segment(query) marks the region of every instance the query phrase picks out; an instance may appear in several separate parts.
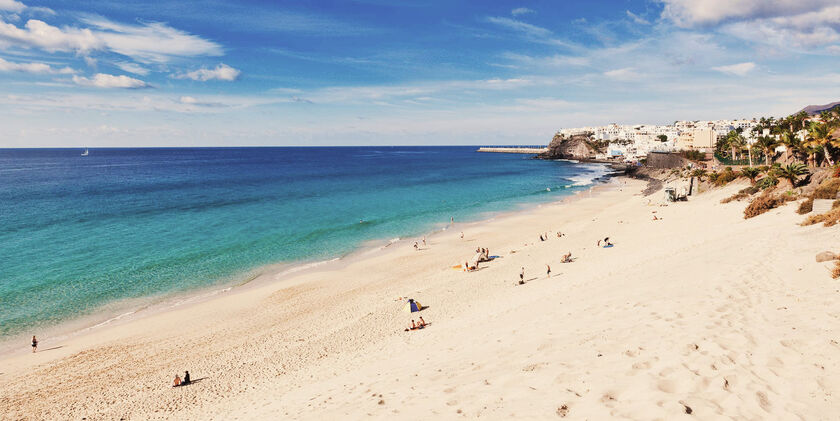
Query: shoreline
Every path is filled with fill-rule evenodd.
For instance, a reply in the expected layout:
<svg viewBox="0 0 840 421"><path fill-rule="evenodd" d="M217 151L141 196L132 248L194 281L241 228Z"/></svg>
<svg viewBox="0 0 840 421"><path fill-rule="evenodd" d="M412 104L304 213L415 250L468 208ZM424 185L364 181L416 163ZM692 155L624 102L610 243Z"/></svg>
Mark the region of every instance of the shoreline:
<svg viewBox="0 0 840 421"><path fill-rule="evenodd" d="M349 252L324 260L305 260L294 262L279 262L258 266L228 280L204 287L173 293L164 293L143 297L122 299L105 304L98 311L52 325L38 331L39 342L44 345L70 340L94 334L100 329L117 327L163 313L185 308L224 296L228 296L270 284L279 284L292 278L320 271L334 271L365 258L373 257L406 240L444 234L452 225L444 222L440 228L410 237L383 238L365 241ZM467 228L489 222L535 211L543 206L565 203L579 199L585 194L600 191L608 187L612 180L624 178L624 173L608 171L592 180L590 184L576 187L589 187L557 199L545 202L523 202L515 204L512 209L479 213L473 216L477 219L461 222L456 222L454 226ZM15 344L26 344L29 337L28 333L0 340L0 359L29 352L28 347ZM612 171L616 168L604 166Z"/></svg>
<svg viewBox="0 0 840 421"><path fill-rule="evenodd" d="M280 283L268 283L144 318L45 348L37 353L0 358L0 402L10 419L165 419L290 419L428 417L447 418L542 419L568 414L571 418L678 419L690 410L699 418L818 419L837 408L840 382L829 375L840 363L836 332L836 284L813 254L835 247L838 229L798 225L802 218L791 204L744 221L742 203L720 203L747 183L739 181L674 204L644 196L645 181L615 177L595 195L582 194L426 237L430 248L415 252L409 242L327 269L297 274ZM500 257L469 273L454 266L479 247L486 247ZM171 389L173 374L187 370L202 382L187 388ZM421 316L432 325L421 331L403 331L405 325ZM420 314L403 311L408 296L426 306ZM602 249L595 242L607 235L616 246ZM575 261L561 264L561 256L571 250ZM525 268L525 285L518 284L521 267ZM548 241L537 237L549 231Z"/></svg>

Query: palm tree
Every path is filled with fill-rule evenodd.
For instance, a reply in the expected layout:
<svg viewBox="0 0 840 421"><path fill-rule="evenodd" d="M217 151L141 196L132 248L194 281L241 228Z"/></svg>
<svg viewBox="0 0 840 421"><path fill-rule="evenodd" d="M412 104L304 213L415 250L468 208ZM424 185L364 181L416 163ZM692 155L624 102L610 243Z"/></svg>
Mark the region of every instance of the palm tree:
<svg viewBox="0 0 840 421"><path fill-rule="evenodd" d="M758 147L764 152L765 156L766 165L770 166L770 157L775 155L775 149L778 145L779 142L772 136L760 136L757 140L754 146Z"/></svg>
<svg viewBox="0 0 840 421"><path fill-rule="evenodd" d="M741 175L749 179L753 185L754 185L756 181L755 180L757 177L761 172L758 168L754 167L745 167L740 170Z"/></svg>
<svg viewBox="0 0 840 421"><path fill-rule="evenodd" d="M804 121L808 118L808 114L803 111L798 112L798 113L791 115L786 119L791 131L796 132L804 128Z"/></svg>
<svg viewBox="0 0 840 421"><path fill-rule="evenodd" d="M836 140L832 138L833 128L826 123L821 123L813 122L809 129L809 141L807 142L807 146L822 146L825 159L829 166L834 166L829 149L830 146L840 147L840 140Z"/></svg>
<svg viewBox="0 0 840 421"><path fill-rule="evenodd" d="M780 143L785 146L785 162L787 162L791 151L795 151L800 145L800 140L797 134L789 130L785 129L780 135L781 141Z"/></svg>
<svg viewBox="0 0 840 421"><path fill-rule="evenodd" d="M735 132L729 132L734 135L729 139L729 145L732 150L733 155L733 159L736 159L735 154L736 149L740 158L742 152L748 145L745 138L739 133Z"/></svg>
<svg viewBox="0 0 840 421"><path fill-rule="evenodd" d="M807 174L809 172L805 165L797 162L798 163L789 164L785 166L781 166L775 169L776 176L780 178L784 178L790 181L792 186L795 187L798 180L799 176Z"/></svg>

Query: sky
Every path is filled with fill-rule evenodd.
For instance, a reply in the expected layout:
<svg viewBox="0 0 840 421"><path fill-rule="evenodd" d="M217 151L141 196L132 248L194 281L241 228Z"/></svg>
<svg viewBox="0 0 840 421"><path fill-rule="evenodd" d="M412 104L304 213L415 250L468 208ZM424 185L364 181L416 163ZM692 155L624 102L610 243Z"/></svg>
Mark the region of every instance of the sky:
<svg viewBox="0 0 840 421"><path fill-rule="evenodd" d="M668 124L674 121L787 115L809 105L840 101L840 0L530 0L504 1L428 0L258 1L206 0L161 2L101 0L0 0L0 147L431 145L546 144L559 128L610 124Z"/></svg>

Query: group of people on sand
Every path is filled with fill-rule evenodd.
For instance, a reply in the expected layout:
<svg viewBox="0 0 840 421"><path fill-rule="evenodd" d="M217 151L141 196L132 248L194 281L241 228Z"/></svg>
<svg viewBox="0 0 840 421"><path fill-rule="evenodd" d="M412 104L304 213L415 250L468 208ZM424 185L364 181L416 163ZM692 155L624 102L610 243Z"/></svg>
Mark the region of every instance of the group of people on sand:
<svg viewBox="0 0 840 421"><path fill-rule="evenodd" d="M404 330L406 331L410 331L417 330L425 328L428 324L425 321L421 315L419 318L419 322L415 322L414 318L413 320L412 318L411 323L409 327Z"/></svg>
<svg viewBox="0 0 840 421"><path fill-rule="evenodd" d="M413 246L416 252L420 250L418 241L415 241ZM424 247L426 247L426 239L425 235L422 239L423 248Z"/></svg>
<svg viewBox="0 0 840 421"><path fill-rule="evenodd" d="M191 384L192 382L190 376L189 371L185 371L185 376L184 374L183 380L177 373L175 376L173 383L173 387L177 387Z"/></svg>

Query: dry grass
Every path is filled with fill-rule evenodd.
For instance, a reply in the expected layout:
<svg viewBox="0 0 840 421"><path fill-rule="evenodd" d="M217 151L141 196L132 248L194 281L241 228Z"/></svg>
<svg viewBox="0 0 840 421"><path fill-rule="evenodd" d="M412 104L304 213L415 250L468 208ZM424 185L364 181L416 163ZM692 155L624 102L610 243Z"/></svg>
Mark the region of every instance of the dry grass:
<svg viewBox="0 0 840 421"><path fill-rule="evenodd" d="M797 213L801 215L802 214L810 213L813 209L813 202L814 204L813 198L809 198L801 203L798 209L797 208Z"/></svg>
<svg viewBox="0 0 840 421"><path fill-rule="evenodd" d="M833 199L837 198L837 195L840 190L840 178L832 178L824 181L815 189L813 194L813 198L818 199Z"/></svg>
<svg viewBox="0 0 840 421"><path fill-rule="evenodd" d="M766 192L760 196L756 197L747 207L744 211L744 218L747 219L757 216L782 205L791 200L795 200L795 197L786 195L775 195L770 192Z"/></svg>
<svg viewBox="0 0 840 421"><path fill-rule="evenodd" d="M816 224L822 222L824 226L829 227L833 226L840 223L840 208L835 208L827 213L809 216L801 225L807 226Z"/></svg>
<svg viewBox="0 0 840 421"><path fill-rule="evenodd" d="M728 203L734 200L740 201L740 200L748 198L752 195L760 191L760 189L755 186L749 186L741 190L729 197L721 200L722 204Z"/></svg>

